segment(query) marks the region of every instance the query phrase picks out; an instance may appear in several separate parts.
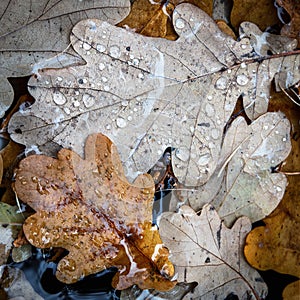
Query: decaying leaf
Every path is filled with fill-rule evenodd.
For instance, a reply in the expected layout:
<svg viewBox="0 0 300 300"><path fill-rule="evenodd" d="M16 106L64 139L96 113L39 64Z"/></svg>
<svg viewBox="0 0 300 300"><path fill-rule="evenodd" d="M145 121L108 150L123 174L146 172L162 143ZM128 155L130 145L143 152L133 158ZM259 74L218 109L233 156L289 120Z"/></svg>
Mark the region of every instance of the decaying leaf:
<svg viewBox="0 0 300 300"><path fill-rule="evenodd" d="M251 230L251 223L249 219L245 217L239 218L231 229L226 228L220 219L213 207L205 204L199 217L193 209L187 206L182 206L177 213L168 212L163 214L159 222L160 234L164 243L168 246L178 277L178 282L191 282L196 281L198 284L193 293L188 295L186 299L224 299L231 296L240 299L264 299L267 293L267 287L258 273L248 265L244 258L242 249L246 235Z"/></svg>
<svg viewBox="0 0 300 300"><path fill-rule="evenodd" d="M154 184L150 174L140 175L133 184L129 184L125 178L120 160L116 148L108 138L101 134L95 134L89 136L86 142L84 160L71 150L63 149L58 152L57 159L41 155L33 155L22 160L16 172L15 188L19 198L36 210L35 214L26 219L23 229L28 241L39 248L60 247L67 249L70 253L59 262L56 275L59 280L68 283L72 283L89 274L95 273L111 266L116 266L119 270L113 280L112 285L118 289L125 289L136 283L141 289L154 288L160 290L168 290L177 283L166 278L173 275L173 266L168 260L168 250L162 245L157 228L151 225Z"/></svg>
<svg viewBox="0 0 300 300"><path fill-rule="evenodd" d="M247 125L245 119L241 117L235 119L225 135L218 165L214 174L205 185L191 190L184 188L181 192L179 188L180 198L184 202L178 203L174 198L171 204L171 210L174 210L176 205L182 205L187 199L190 206L197 210L207 203L211 203L216 209L226 225L230 225L239 217L244 215L250 218L252 222L258 221L271 213L276 207L282 198L284 193L287 182L285 174L272 173L272 169L282 162L288 155L291 149L290 136L290 125L288 119L281 113L274 112L272 113L267 113L255 120L251 125Z"/></svg>
<svg viewBox="0 0 300 300"><path fill-rule="evenodd" d="M283 87L289 86L300 79L299 63L300 55L269 56L263 63L258 55L257 60L248 56L252 49L247 38L238 42L221 32L213 20L202 11L188 4L181 4L174 10L173 23L180 38L175 41L145 37L98 20L86 20L79 23L74 27L71 39L73 47L86 61L86 65L55 70L42 70L37 78L32 78L29 83L29 88L36 101L34 105L21 114L16 113L10 123L9 132L14 140L48 154L52 154L52 143L73 149L81 156L84 141L88 134L101 130L116 143L128 178L133 179L141 172L147 172L161 156L167 146L178 148L172 161L174 172L180 182L188 186L196 186L205 183L214 172L220 151L223 130L233 110L238 96L242 95L246 111L252 119L266 112L268 104L270 84L274 77L276 85Z"/></svg>
<svg viewBox="0 0 300 300"><path fill-rule="evenodd" d="M7 80L7 77L13 77L29 75L35 72L38 68L47 67L61 67L65 65L70 65L82 61L80 57L69 46L69 36L72 28L78 21L88 18L99 18L115 24L124 18L129 13L130 2L127 0L114 0L78 1L74 2L69 0L55 1L42 0L40 1L31 1L27 0L13 1L3 0L0 9L0 118L13 101L13 91L11 86Z"/></svg>
<svg viewBox="0 0 300 300"><path fill-rule="evenodd" d="M277 15L276 9L273 1L267 0L255 1L257 0L245 0L241 1L237 0L234 0L233 8L232 9L230 19L231 19L231 23L236 30L238 30L240 24L245 21L249 21L254 23L258 25L261 30L265 30L266 28L279 22Z"/></svg>

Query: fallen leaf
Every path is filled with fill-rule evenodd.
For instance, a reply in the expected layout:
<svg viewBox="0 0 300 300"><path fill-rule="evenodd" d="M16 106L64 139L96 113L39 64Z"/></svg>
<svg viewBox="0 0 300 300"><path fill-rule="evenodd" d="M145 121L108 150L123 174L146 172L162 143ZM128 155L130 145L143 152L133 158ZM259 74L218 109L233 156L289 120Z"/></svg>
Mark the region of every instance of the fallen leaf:
<svg viewBox="0 0 300 300"><path fill-rule="evenodd" d="M225 227L214 208L210 205L205 205L202 210L200 217L195 213L193 209L187 206L182 206L177 213L168 212L163 214L159 222L160 234L163 241L170 250L172 262L174 263L177 278L179 282L191 282L196 281L198 284L193 293L188 295L186 299L224 299L231 296L240 299L264 299L267 293L267 288L257 271L250 267L245 260L243 254L243 246L246 235L251 229L251 223L249 219L245 217L239 218L235 223L231 229Z"/></svg>
<svg viewBox="0 0 300 300"><path fill-rule="evenodd" d="M298 280L288 285L284 290L282 296L283 296L283 300L298 300L299 298L300 284L300 280Z"/></svg>
<svg viewBox="0 0 300 300"><path fill-rule="evenodd" d="M184 2L190 3L195 5L204 11L211 16L212 14L212 1L208 0L189 0L185 1L179 0L171 0L166 2L162 1L136 0L133 4L130 14L122 21L117 26L124 27L128 26L133 29L135 32L140 33L146 36L168 38L166 39L174 40L178 37L172 25L171 16L175 7L181 3Z"/></svg>
<svg viewBox="0 0 300 300"><path fill-rule="evenodd" d="M233 6L230 17L232 26L238 31L239 25L244 21L249 21L258 25L261 30L265 30L266 28L279 22L276 9L274 5L274 1L266 0L257 1L255 0L245 0L241 1L237 0L234 0Z"/></svg>
<svg viewBox="0 0 300 300"><path fill-rule="evenodd" d="M183 299L184 296L194 289L194 287L198 284L194 283L186 283L180 282L182 283L177 283L177 285L169 291L163 292L161 292L153 290L142 290L140 289L136 286L134 286L129 289L121 291L121 293L120 300L134 300L138 299L149 300L161 300L166 299L179 300Z"/></svg>
<svg viewBox="0 0 300 300"><path fill-rule="evenodd" d="M134 2L132 6L131 13L123 20L117 26L124 27L128 27L132 28L135 32L140 33L146 36L159 37L167 37L170 39L176 39L176 35L170 21L170 17L169 17L172 13L174 7L171 3L165 4L158 3L154 4L148 0L139 0Z"/></svg>
<svg viewBox="0 0 300 300"><path fill-rule="evenodd" d="M281 30L281 34L292 38L296 38L298 41L298 48L300 45L300 5L299 1L295 0L275 0L276 4L281 7L285 9L285 11L289 14L290 18L290 22L287 24L285 24Z"/></svg>
<svg viewBox="0 0 300 300"><path fill-rule="evenodd" d="M10 252L13 247L13 243L18 234L18 230L19 231L24 221L26 215L20 213L17 206L12 206L6 203L0 202L0 259L0 265L5 264L9 256Z"/></svg>
<svg viewBox="0 0 300 300"><path fill-rule="evenodd" d="M25 274L20 269L7 266L0 266L0 278L3 280L1 285L6 292L9 299L22 300L26 299L44 300L39 294L37 294L29 282L26 278ZM3 273L7 274L4 278Z"/></svg>
<svg viewBox="0 0 300 300"><path fill-rule="evenodd" d="M186 188L178 191L183 202L179 202L173 199L171 205L171 210L175 209L177 205L182 205L187 200L189 205L197 211L206 203L211 203L216 209L218 213L227 226L231 224L240 216L247 216L253 222L260 220L271 213L279 203L284 194L287 183L285 174L272 173L272 169L285 160L291 150L290 135L290 125L288 119L281 113L274 112L264 114L248 126L244 118L239 117L233 121L224 138L219 160L218 165L215 172L206 184L198 188L194 188L190 190Z"/></svg>
<svg viewBox="0 0 300 300"><path fill-rule="evenodd" d="M6 1L0 8L0 86L1 93L0 100L0 117L3 117L4 113L12 103L13 99L13 91L11 86L7 80L7 77L17 77L29 75L35 72L37 68L46 67L60 67L66 65L70 65L83 60L69 46L69 37L72 27L79 21L86 18L101 18L115 24L124 18L129 12L130 2L127 0L117 0L77 1L73 3L67 0L57 1L54 3L47 0L35 1Z"/></svg>
<svg viewBox="0 0 300 300"><path fill-rule="evenodd" d="M300 131L299 116L300 108L289 100L282 93L281 96L272 101L272 109L275 110L281 109L285 112L292 123L291 132L292 151L286 160L284 165L280 170L280 174L286 172L289 184L282 200L274 212L263 220L266 226L260 226L255 228L248 234L244 251L247 261L254 267L261 270L267 270L271 269L284 274L288 274L300 277L300 255L299 251L300 239L299 235L300 225L300 218L299 214L300 208L300 204L299 175L293 171L299 172L300 164L299 158L300 150L299 135Z"/></svg>
<svg viewBox="0 0 300 300"><path fill-rule="evenodd" d="M29 148L33 147L49 155L55 155L52 151L53 143L73 149L81 156L84 140L88 135L100 129L113 140L118 147L125 170L126 176L132 180L141 172L147 172L157 161L167 146L175 147L177 151L172 160L174 173L180 182L188 186L196 186L205 183L214 172L220 151L223 130L235 106L236 100L242 94L246 111L251 118L255 118L267 111L270 85L274 77L276 86L287 87L300 79L299 63L300 55L289 55L269 57L262 64L261 57L257 57L258 61L248 56L252 51L247 38L237 42L221 32L213 20L202 11L188 4L181 4L174 10L173 19L175 28L180 37L175 41L145 37L98 20L85 20L74 26L71 40L75 50L85 58L87 65L54 70L42 70L40 77L31 79L28 85L37 102L33 106L22 113L15 113L8 127L11 137ZM109 35L109 40L103 37Z"/></svg>
<svg viewBox="0 0 300 300"><path fill-rule="evenodd" d="M239 31L242 38L248 37L250 39L250 43L256 53L262 56L266 56L272 54L278 54L284 52L290 52L294 50L297 46L297 40L284 36L280 36L267 32L263 32L254 24L250 22L243 22L240 26Z"/></svg>
<svg viewBox="0 0 300 300"><path fill-rule="evenodd" d="M151 225L154 184L150 175L146 174L139 176L133 184L129 184L125 178L116 148L108 138L101 134L95 134L89 136L86 142L84 160L71 150L63 149L58 152L57 159L41 155L32 155L22 160L16 172L15 189L20 199L31 206L37 212L26 220L23 227L26 237L30 243L39 248L60 247L67 249L70 253L60 261L57 267L56 275L59 280L66 283L72 283L89 274L96 273L111 266L115 266L120 270L113 279L112 286L118 289L125 289L136 283L141 289L154 288L160 290L168 290L177 283L166 278L173 275L173 266L168 260L168 250L162 245L157 228Z"/></svg>

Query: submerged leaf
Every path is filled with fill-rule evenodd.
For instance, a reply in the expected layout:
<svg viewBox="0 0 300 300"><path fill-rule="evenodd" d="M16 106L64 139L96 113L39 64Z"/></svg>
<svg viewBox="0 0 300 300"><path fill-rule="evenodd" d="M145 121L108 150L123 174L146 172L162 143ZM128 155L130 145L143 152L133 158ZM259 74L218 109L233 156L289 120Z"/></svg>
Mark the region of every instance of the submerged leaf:
<svg viewBox="0 0 300 300"><path fill-rule="evenodd" d="M72 28L78 21L88 18L100 18L114 24L118 22L128 14L130 5L129 0L106 0L84 1L72 1L68 0L54 1L45 0L35 1L24 0L18 1L9 1L5 0L0 7L0 117L2 117L12 102L13 98L13 90L6 77L26 76L36 72L39 68L48 67L60 67L80 62L82 62L82 60L69 45L69 36Z"/></svg>
<svg viewBox="0 0 300 300"><path fill-rule="evenodd" d="M251 223L249 219L245 217L239 218L231 229L226 228L220 219L213 207L205 204L199 217L193 209L187 206L182 206L177 213L168 212L163 214L159 222L160 232L163 241L170 250L172 262L174 263L175 271L178 275L178 281L189 282L197 281L198 284L193 293L188 295L188 299L195 299L208 300L213 299L220 300L233 295L239 299L264 299L267 293L267 287L258 273L248 265L244 258L242 249L245 237L251 228Z"/></svg>
<svg viewBox="0 0 300 300"><path fill-rule="evenodd" d="M43 70L40 77L31 79L29 83L30 92L35 96L36 103L22 114L16 113L10 123L9 131L13 139L29 147L35 146L40 151L52 155L53 142L64 147L70 147L81 156L85 137L99 129L111 138L118 147L127 177L134 179L141 172L147 172L158 160L166 147L171 146L177 149L172 161L174 173L180 182L188 186L196 186L205 183L214 172L220 151L223 130L235 106L236 101L241 94L247 106L246 110L250 117L254 118L266 112L271 81L275 78L275 83L283 87L291 85L300 78L299 64L300 55L269 57L262 63L259 56L257 61L249 54L252 50L248 38L237 42L223 33L209 16L200 10L188 4L180 4L173 13L173 22L176 30L180 37L175 41L145 37L98 20L86 20L79 23L74 27L71 39L74 49L86 59L86 65L54 70Z"/></svg>
<svg viewBox="0 0 300 300"><path fill-rule="evenodd" d="M15 189L20 199L30 205L37 212L24 221L24 232L29 242L38 248L61 247L67 249L70 253L59 262L56 275L59 280L68 283L72 283L87 275L98 272L113 265L120 269L113 279L112 285L118 289L125 289L136 283L141 289L154 288L160 290L167 290L173 287L177 282L171 282L168 278L173 275L173 266L168 260L168 251L161 242L157 228L151 225L152 215L152 205L154 193L154 184L150 175L146 174L139 176L133 184L129 184L125 178L116 148L108 138L101 134L95 134L88 137L85 147L85 160L70 150L63 149L58 152L57 159L41 155L33 155L22 160L16 173Z"/></svg>

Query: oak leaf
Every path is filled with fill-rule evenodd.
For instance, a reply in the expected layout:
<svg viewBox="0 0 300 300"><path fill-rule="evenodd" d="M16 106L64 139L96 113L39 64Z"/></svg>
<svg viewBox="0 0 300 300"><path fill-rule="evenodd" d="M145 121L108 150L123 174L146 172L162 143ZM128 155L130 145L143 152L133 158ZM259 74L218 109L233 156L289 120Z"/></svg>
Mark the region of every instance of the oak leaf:
<svg viewBox="0 0 300 300"><path fill-rule="evenodd" d="M72 283L89 274L95 273L113 265L118 268L118 272L113 279L112 286L118 289L125 289L136 283L140 288L155 288L159 290L167 290L173 287L176 283L166 278L173 275L173 266L168 260L168 250L163 246L156 227L151 225L154 185L151 176L147 174L139 176L133 184L129 184L125 178L120 160L116 148L108 138L101 134L95 134L89 136L86 142L84 160L71 150L63 149L58 152L57 159L41 155L32 155L22 160L16 172L15 189L20 199L31 206L37 212L25 220L23 228L28 241L38 248L61 247L67 249L70 253L59 262L56 275L58 279L66 283Z"/></svg>
<svg viewBox="0 0 300 300"><path fill-rule="evenodd" d="M292 149L284 164L279 170L287 176L288 184L283 198L274 212L263 220L266 226L260 226L255 228L248 234L244 251L247 261L254 267L260 270L267 270L271 269L284 274L289 274L300 278L300 250L299 252L300 238L299 234L300 228L300 219L299 215L300 207L300 193L299 186L300 174L299 176L300 163L299 159L300 151L299 135L300 129L299 119L300 107L296 105L292 102L288 102L283 94L272 100L272 110L276 110L280 109L284 111L291 122L291 135ZM291 299L299 297L299 281L287 287L283 293L284 299Z"/></svg>
<svg viewBox="0 0 300 300"><path fill-rule="evenodd" d="M251 221L246 217L242 217L237 220L231 229L226 228L214 208L210 205L205 205L202 210L200 217L195 213L193 209L188 206L182 206L177 213L167 212L162 214L159 224L161 238L170 250L172 262L174 263L175 271L178 274L177 281L190 282L196 281L198 284L193 293L187 295L186 299L224 299L231 296L241 299L264 299L267 293L267 288L265 284L257 271L249 266L243 256L243 246L246 235L251 230Z"/></svg>
<svg viewBox="0 0 300 300"><path fill-rule="evenodd" d="M271 213L278 205L284 194L287 183L286 175L279 173L274 173L271 171L289 155L291 149L290 134L290 124L287 118L282 113L276 112L264 114L249 125L248 125L243 117L239 117L234 120L225 134L217 167L215 172L206 184L197 188L189 189L185 187L178 189L179 200L173 195L170 209L174 211L178 205L188 203L193 209L197 210L207 203L212 204L216 209L226 225L230 225L240 216L247 216L253 222L260 220Z"/></svg>
<svg viewBox="0 0 300 300"><path fill-rule="evenodd" d="M28 147L34 147L44 153L52 154L53 143L66 147L70 147L80 155L86 137L100 128L118 147L125 170L126 176L132 180L141 172L147 172L161 156L166 147L171 146L177 148L177 152L172 161L174 172L180 182L188 186L196 186L205 183L214 172L220 151L223 130L235 106L236 100L242 94L247 114L253 119L266 112L269 98L269 87L274 77L276 86L287 87L298 81L300 77L299 65L300 55L287 55L264 58L254 55L248 38L237 42L222 32L211 18L202 11L189 4L181 4L176 7L173 14L173 25L179 37L176 41L146 37L98 20L86 20L79 23L73 28L71 39L73 47L86 61L86 65L54 70L42 70L37 78L31 78L29 88L37 102L23 113L16 113L10 122L9 131L12 138Z"/></svg>
<svg viewBox="0 0 300 300"><path fill-rule="evenodd" d="M76 1L76 4L69 0L53 1L44 0L36 1L31 1L27 0L15 1L5 0L1 1L0 14L0 115L1 118L13 101L13 90L6 77L17 77L29 75L35 72L36 68L47 67L60 67L77 63L82 61L81 57L69 46L69 37L72 27L80 20L87 18L99 17L114 24L120 21L129 13L130 3L128 0L116 0Z"/></svg>

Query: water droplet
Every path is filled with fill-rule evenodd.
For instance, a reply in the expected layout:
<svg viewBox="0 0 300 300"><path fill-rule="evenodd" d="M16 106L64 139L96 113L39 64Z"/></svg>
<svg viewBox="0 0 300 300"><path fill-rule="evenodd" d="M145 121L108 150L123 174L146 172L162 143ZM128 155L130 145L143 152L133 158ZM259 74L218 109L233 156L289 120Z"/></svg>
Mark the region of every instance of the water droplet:
<svg viewBox="0 0 300 300"><path fill-rule="evenodd" d="M264 130L268 130L269 126L268 125L264 125L263 128Z"/></svg>
<svg viewBox="0 0 300 300"><path fill-rule="evenodd" d="M107 86L104 86L104 91L109 91L110 87L109 89L109 86L105 85Z"/></svg>
<svg viewBox="0 0 300 300"><path fill-rule="evenodd" d="M133 65L138 66L139 64L139 59L136 58L132 60Z"/></svg>
<svg viewBox="0 0 300 300"><path fill-rule="evenodd" d="M114 45L115 46L111 46L109 52L111 56L111 57L115 58L119 58L121 55L120 48L118 46Z"/></svg>
<svg viewBox="0 0 300 300"><path fill-rule="evenodd" d="M219 78L218 78L215 84L215 88L221 90L223 90L227 88L227 85L228 81L226 77L222 76Z"/></svg>
<svg viewBox="0 0 300 300"><path fill-rule="evenodd" d="M179 160L186 162L187 160L188 162L188 160L190 156L190 151L185 147L181 147L177 149L176 148L175 155Z"/></svg>
<svg viewBox="0 0 300 300"><path fill-rule="evenodd" d="M89 50L91 49L91 45L85 42L84 42L82 46L84 50L88 51Z"/></svg>
<svg viewBox="0 0 300 300"><path fill-rule="evenodd" d="M243 86L247 84L249 80L249 79L246 75L242 74L238 74L240 75L237 75L236 82L241 86Z"/></svg>
<svg viewBox="0 0 300 300"><path fill-rule="evenodd" d="M207 103L205 107L205 111L207 116L210 117L214 116L215 112L213 105L212 105L209 103Z"/></svg>
<svg viewBox="0 0 300 300"><path fill-rule="evenodd" d="M220 132L217 128L213 128L211 131L211 135L213 139L218 139L220 136Z"/></svg>
<svg viewBox="0 0 300 300"><path fill-rule="evenodd" d="M125 119L120 117L119 116L116 120L116 123L119 128L123 128L126 127L127 123Z"/></svg>
<svg viewBox="0 0 300 300"><path fill-rule="evenodd" d="M283 138L282 141L285 142L288 140L285 138Z"/></svg>
<svg viewBox="0 0 300 300"><path fill-rule="evenodd" d="M211 157L209 153L207 153L205 154L200 156L198 161L198 165L202 166L207 165Z"/></svg>
<svg viewBox="0 0 300 300"><path fill-rule="evenodd" d="M279 186L276 186L276 190L277 192L281 192L282 190L283 189Z"/></svg>
<svg viewBox="0 0 300 300"><path fill-rule="evenodd" d="M95 97L89 94L84 94L82 98L84 104L86 108L89 108L93 106L95 102Z"/></svg>
<svg viewBox="0 0 300 300"><path fill-rule="evenodd" d="M57 81L62 81L64 79L62 77L58 76L57 79Z"/></svg>
<svg viewBox="0 0 300 300"><path fill-rule="evenodd" d="M207 98L208 100L212 100L212 96L210 95L208 95Z"/></svg>
<svg viewBox="0 0 300 300"><path fill-rule="evenodd" d="M128 121L132 121L133 117L132 119L132 116L128 116L127 119Z"/></svg>
<svg viewBox="0 0 300 300"><path fill-rule="evenodd" d="M105 52L106 48L104 45L99 44L98 43L96 47L97 51L104 53L102 52Z"/></svg>
<svg viewBox="0 0 300 300"><path fill-rule="evenodd" d="M246 63L244 62L242 62L240 66L242 67L240 68L246 68Z"/></svg>
<svg viewBox="0 0 300 300"><path fill-rule="evenodd" d="M99 70L102 71L105 69L105 64L104 63L100 63L99 66Z"/></svg>
<svg viewBox="0 0 300 300"><path fill-rule="evenodd" d="M95 191L94 189L95 193L98 197L102 197L102 194L99 190L95 189Z"/></svg>
<svg viewBox="0 0 300 300"><path fill-rule="evenodd" d="M32 178L31 176L32 182L37 183L39 180L37 176L33 176Z"/></svg>
<svg viewBox="0 0 300 300"><path fill-rule="evenodd" d="M107 82L109 80L107 78L103 76L102 78L101 76L101 80L104 82Z"/></svg>
<svg viewBox="0 0 300 300"><path fill-rule="evenodd" d="M75 107L79 107L80 106L80 102L77 100L76 99L73 103L74 108Z"/></svg>
<svg viewBox="0 0 300 300"><path fill-rule="evenodd" d="M65 96L60 92L59 91L55 91L53 94L53 100L57 105L61 105L65 104L67 100Z"/></svg>
<svg viewBox="0 0 300 300"><path fill-rule="evenodd" d="M185 26L185 21L183 19L179 18L178 18L175 23L175 26L179 29L183 29Z"/></svg>

